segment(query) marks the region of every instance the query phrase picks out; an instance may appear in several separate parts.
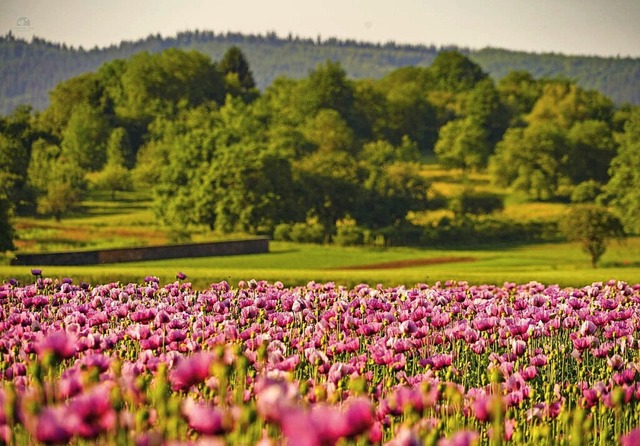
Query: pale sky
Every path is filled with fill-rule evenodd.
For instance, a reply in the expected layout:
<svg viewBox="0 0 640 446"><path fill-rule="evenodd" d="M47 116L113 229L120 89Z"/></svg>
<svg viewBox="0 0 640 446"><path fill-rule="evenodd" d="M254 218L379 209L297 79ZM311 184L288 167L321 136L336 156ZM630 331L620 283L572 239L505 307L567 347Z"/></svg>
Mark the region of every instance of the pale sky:
<svg viewBox="0 0 640 446"><path fill-rule="evenodd" d="M134 40L158 33L166 37L187 30L211 30L217 33L227 31L260 34L274 32L282 38L290 32L301 37L333 37L371 42L388 42L433 45L453 45L478 49L488 46L508 49L541 52L556 52L575 55L625 56L640 57L640 0L314 0L25 0L0 0L0 36L11 30L14 35L29 39L34 35L49 40L87 49L97 46L102 47L125 40Z"/></svg>

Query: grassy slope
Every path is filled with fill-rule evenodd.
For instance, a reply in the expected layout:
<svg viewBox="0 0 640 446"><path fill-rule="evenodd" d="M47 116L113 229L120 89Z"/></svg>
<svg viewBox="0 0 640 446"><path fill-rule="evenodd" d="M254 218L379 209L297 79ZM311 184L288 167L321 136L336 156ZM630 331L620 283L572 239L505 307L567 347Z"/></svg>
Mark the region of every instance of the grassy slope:
<svg viewBox="0 0 640 446"><path fill-rule="evenodd" d="M613 243L601 261L602 269L590 269L588 258L576 244L552 244L512 247L497 247L480 250L443 250L408 248L338 247L271 242L270 254L206 258L182 259L82 267L43 267L45 275L52 277L69 277L94 283L117 281L139 281L147 275L158 275L164 283L173 279L178 271L185 272L197 287L204 287L213 281L226 280L233 282L251 279L279 280L288 285L304 283L310 280L325 282L330 281L349 286L364 282L394 286L401 284L410 286L420 282L432 283L452 279L480 283L526 282L536 280L543 283L578 286L613 278L635 283L640 281L640 238L633 238L622 244ZM149 197L139 193L120 194L114 203L108 195L92 194L82 211L58 223L48 219L20 218L17 222L19 251L30 252L162 244L172 241L171 234L157 224L149 205ZM505 213L513 218L546 217L563 212L564 205L544 203L527 203L517 197L508 197ZM382 270L376 269L344 269L348 267L411 259L440 259L447 257L474 257L474 262L435 263L427 265ZM425 166L425 173L435 181L433 187L446 194L461 187L435 166ZM0 266L0 280L16 277L23 281L31 280L29 267ZM217 235L201 231L194 234L192 241L213 240ZM488 188L483 176L475 176L470 179L478 187Z"/></svg>

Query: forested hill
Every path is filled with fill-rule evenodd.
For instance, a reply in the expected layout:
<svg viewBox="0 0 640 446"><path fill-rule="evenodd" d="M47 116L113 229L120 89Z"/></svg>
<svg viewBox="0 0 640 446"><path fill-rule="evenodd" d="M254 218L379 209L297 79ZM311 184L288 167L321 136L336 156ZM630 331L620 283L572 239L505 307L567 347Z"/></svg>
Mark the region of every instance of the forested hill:
<svg viewBox="0 0 640 446"><path fill-rule="evenodd" d="M463 48L389 44L373 44L348 40L326 39L303 39L292 36L282 38L273 33L265 35L245 35L238 33L220 34L196 31L180 33L174 37L151 36L134 42L123 42L116 46L87 50L49 42L38 38L29 43L9 35L0 38L0 115L9 113L19 104L30 104L36 109L44 109L48 103L48 93L57 83L85 72L95 71L103 63L114 59L127 58L140 51L157 52L168 48L193 49L208 55L215 61L219 60L228 48L235 45L241 48L250 63L258 87L263 89L279 76L302 78L319 64L327 60L339 61L351 78L379 78L397 68L410 65L429 66L440 50L455 49L471 58L496 80L513 70L525 70L537 77L562 77L574 80L584 89L597 89L618 103L640 104L640 58L606 58L527 53L496 49L469 50Z"/></svg>

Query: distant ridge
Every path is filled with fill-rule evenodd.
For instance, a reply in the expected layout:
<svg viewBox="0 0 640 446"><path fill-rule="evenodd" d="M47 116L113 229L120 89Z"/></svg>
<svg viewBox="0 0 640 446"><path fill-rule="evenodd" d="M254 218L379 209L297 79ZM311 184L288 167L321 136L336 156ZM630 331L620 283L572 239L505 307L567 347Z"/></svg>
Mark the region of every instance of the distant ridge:
<svg viewBox="0 0 640 446"><path fill-rule="evenodd" d="M574 80L583 88L599 90L618 104L629 103L640 105L640 58L608 58L592 56L570 56L552 53L531 53L491 48L475 50L453 46L441 47L390 43L378 44L333 38L323 39L300 38L295 36L280 37L273 33L262 35L235 33L215 33L211 31L190 31L178 33L174 38L154 35L135 41L125 41L109 47L92 49L76 48L34 37L31 43L17 38L10 33L0 38L0 114L8 114L20 104L29 104L39 111L47 107L48 93L57 83L85 72L94 71L105 62L120 58L127 58L140 51L157 52L172 47L201 52L218 61L229 47L235 45L240 47L249 61L258 87L263 90L277 77L303 78L319 64L329 59L339 61L352 78L379 78L397 68L410 65L429 66L439 51L454 49L470 57L496 80L513 70L526 70L536 77L562 77Z"/></svg>

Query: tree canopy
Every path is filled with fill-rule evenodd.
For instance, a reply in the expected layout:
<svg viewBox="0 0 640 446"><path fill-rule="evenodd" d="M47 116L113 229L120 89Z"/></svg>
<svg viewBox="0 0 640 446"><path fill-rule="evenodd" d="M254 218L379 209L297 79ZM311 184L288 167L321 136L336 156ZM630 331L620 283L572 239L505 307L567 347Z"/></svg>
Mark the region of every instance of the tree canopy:
<svg viewBox="0 0 640 446"><path fill-rule="evenodd" d="M404 67L377 79L352 79L339 61L325 60L300 79L278 78L262 94L253 85L248 59L240 48L230 48L217 63L203 54L172 49L157 53L139 53L128 60L112 60L93 73L65 81L52 91L52 105L41 114L25 107L0 120L0 175L11 212L37 211L60 219L74 207L86 192L88 171L95 185L115 194L136 184L152 189L156 214L163 224L189 229L204 226L222 232L273 233L278 226L314 224L314 232L329 241L347 227L376 234L411 225L411 214L435 205L430 180L418 163L435 155L444 168L487 171L495 185L524 193L534 200L566 200L607 202L618 209L628 230L638 231L637 179L638 111L632 106L616 108L608 98L565 79L536 79L524 72L514 72L496 84L471 58L457 51L440 52L431 67ZM463 195L455 218L477 211L489 212L502 206L498 197L478 195L470 189Z"/></svg>
<svg viewBox="0 0 640 446"><path fill-rule="evenodd" d="M625 235L622 224L619 219L605 208L597 205L589 204L583 205L574 205L561 223L561 228L569 240L577 241L581 244L583 251L590 256L592 268L596 268L599 260L605 252L609 241L613 238L623 238Z"/></svg>

